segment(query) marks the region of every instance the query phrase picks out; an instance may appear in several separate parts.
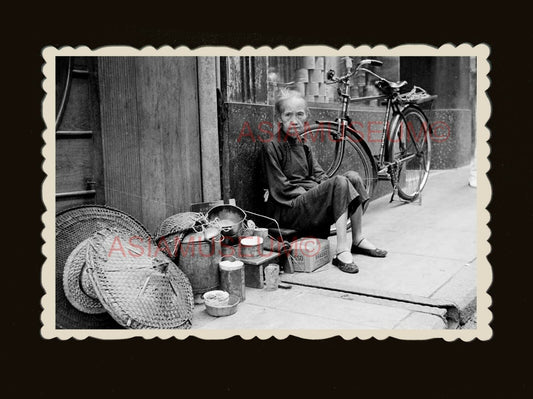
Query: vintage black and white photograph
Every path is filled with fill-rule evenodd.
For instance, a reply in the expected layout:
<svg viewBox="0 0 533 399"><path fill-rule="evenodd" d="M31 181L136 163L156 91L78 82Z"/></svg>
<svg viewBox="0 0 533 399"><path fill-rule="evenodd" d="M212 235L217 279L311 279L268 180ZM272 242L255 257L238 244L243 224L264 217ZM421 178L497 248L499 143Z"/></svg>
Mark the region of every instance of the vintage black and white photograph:
<svg viewBox="0 0 533 399"><path fill-rule="evenodd" d="M46 207L43 282L43 333L44 338L160 336L216 338L240 337L372 337L489 339L491 268L487 260L489 183L486 177L488 149L488 49L486 45L431 46L415 45L392 48L348 47L338 49L316 46L293 50L269 48L238 50L228 48L170 49L111 47L97 49L48 47L43 51L45 140L43 197Z"/></svg>

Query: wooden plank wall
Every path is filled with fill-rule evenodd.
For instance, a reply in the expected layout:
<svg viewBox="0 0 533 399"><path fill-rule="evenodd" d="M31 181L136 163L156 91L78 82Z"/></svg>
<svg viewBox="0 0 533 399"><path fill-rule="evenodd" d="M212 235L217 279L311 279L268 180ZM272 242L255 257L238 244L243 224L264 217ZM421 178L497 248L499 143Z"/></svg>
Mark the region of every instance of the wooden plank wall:
<svg viewBox="0 0 533 399"><path fill-rule="evenodd" d="M95 81L95 68L91 57L72 57L72 68L70 89L65 103L63 116L56 127L56 212L72 207L85 204L104 203L101 158L101 147L98 108ZM65 85L68 61L68 57L58 57L57 61L58 69L56 73L56 89L57 97L56 108L59 109L59 105Z"/></svg>
<svg viewBox="0 0 533 399"><path fill-rule="evenodd" d="M99 61L101 111L107 204L118 208L139 219L151 232L155 232L160 223L167 217L178 212L188 211L191 203L202 201L202 191L196 57L101 57Z"/></svg>

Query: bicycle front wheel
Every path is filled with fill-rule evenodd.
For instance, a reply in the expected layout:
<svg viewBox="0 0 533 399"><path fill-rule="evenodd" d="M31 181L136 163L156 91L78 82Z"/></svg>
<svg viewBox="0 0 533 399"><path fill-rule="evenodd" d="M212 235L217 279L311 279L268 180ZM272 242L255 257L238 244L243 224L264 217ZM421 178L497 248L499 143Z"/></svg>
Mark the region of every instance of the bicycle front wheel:
<svg viewBox="0 0 533 399"><path fill-rule="evenodd" d="M398 115L392 124L389 148L389 161L396 170L394 174L395 178L393 182L397 187L399 197L408 201L412 201L418 198L426 183L429 175L431 156L431 144L429 132L429 124L426 117L420 109L411 106L406 108L401 115Z"/></svg>
<svg viewBox="0 0 533 399"><path fill-rule="evenodd" d="M347 129L343 139L339 138L335 138L337 134L337 124L332 122L325 124L315 124L306 129L300 137L310 147L318 162L330 177L344 173L348 171L354 171L358 173L363 181L366 191L371 197L377 181L377 171L364 147L363 139L358 136Z"/></svg>

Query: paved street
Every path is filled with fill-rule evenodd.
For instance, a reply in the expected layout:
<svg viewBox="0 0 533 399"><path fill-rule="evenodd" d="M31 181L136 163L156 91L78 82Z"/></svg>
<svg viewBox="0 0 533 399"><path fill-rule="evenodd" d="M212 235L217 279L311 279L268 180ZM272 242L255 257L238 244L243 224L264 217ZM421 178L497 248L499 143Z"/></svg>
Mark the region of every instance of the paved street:
<svg viewBox="0 0 533 399"><path fill-rule="evenodd" d="M238 313L228 317L215 318L206 314L204 305L196 305L192 328L203 329L416 329L421 330L455 328L469 320L475 311L477 271L476 256L476 189L467 186L469 167L443 171L433 171L423 194L422 203L389 202L389 195L373 201L364 217L364 234L377 245L390 251L385 259L354 255L360 270L358 274L351 275L342 272L330 263L312 273L282 274L282 281L291 285L292 289L279 289L273 292L247 288L245 301L239 305ZM330 256L334 255L336 237L330 237Z"/></svg>

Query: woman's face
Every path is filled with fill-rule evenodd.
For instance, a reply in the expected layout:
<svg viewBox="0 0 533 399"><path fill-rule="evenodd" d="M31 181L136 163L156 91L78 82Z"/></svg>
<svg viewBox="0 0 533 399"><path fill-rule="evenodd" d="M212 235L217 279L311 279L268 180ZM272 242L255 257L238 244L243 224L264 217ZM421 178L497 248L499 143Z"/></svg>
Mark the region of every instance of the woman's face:
<svg viewBox="0 0 533 399"><path fill-rule="evenodd" d="M279 121L282 125L284 131L291 136L295 136L303 132L304 124L307 119L307 105L304 99L297 97L291 97L283 102L282 110Z"/></svg>

